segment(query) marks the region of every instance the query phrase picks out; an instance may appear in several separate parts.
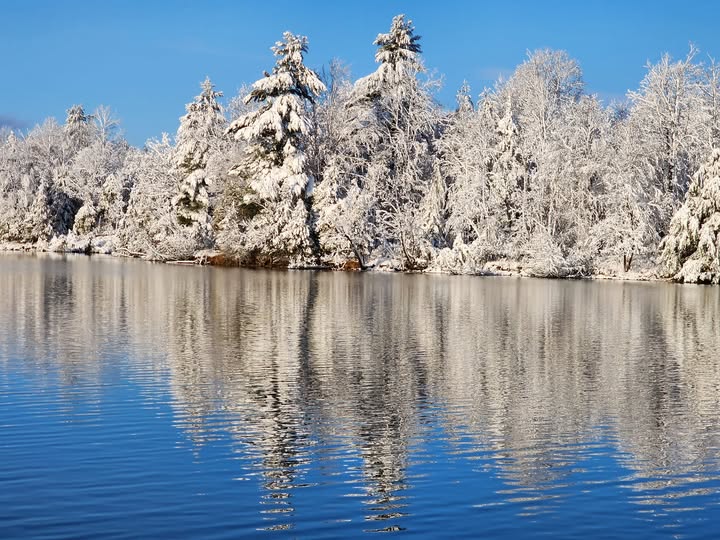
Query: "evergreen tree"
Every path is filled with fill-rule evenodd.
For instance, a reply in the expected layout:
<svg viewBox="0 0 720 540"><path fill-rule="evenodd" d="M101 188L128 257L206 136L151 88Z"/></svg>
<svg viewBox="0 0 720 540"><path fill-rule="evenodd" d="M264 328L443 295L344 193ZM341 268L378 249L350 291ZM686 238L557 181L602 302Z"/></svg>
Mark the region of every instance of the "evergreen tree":
<svg viewBox="0 0 720 540"><path fill-rule="evenodd" d="M663 239L661 259L667 271L677 281L697 283L720 283L720 149L714 149L708 161L694 174L685 202L672 219L668 236Z"/></svg>
<svg viewBox="0 0 720 540"><path fill-rule="evenodd" d="M314 178L310 175L306 152L307 140L310 130L309 107L318 95L325 91L325 87L316 73L304 65L303 56L307 51L307 38L285 32L282 39L272 49L277 59L272 72L256 82L245 101L258 103L259 107L240 117L229 126L228 132L246 143L243 160L232 171L247 181L248 191L240 204L246 208L239 215L247 216L241 223L244 248L249 251L273 257L286 257L294 264L306 264L313 261L317 252L313 229L310 198L313 190Z"/></svg>
<svg viewBox="0 0 720 540"><path fill-rule="evenodd" d="M393 19L390 32L378 35L374 42L378 47L375 57L380 64L375 72L357 81L348 102L349 123L336 155L327 165L323 180L329 182L323 189L332 192L322 198L331 205L323 211L319 225L330 236L323 239L323 244L345 244L349 255L353 253L362 267L374 250L376 255L393 257L405 268L413 268L426 264L428 247L422 234L424 214L420 208L424 195L430 188L433 175L434 143L437 125L437 109L427 90L418 79L418 74L424 71L419 55L421 50L411 22L401 14Z"/></svg>
<svg viewBox="0 0 720 540"><path fill-rule="evenodd" d="M394 16L389 33L380 33L373 42L378 48L374 57L379 66L375 72L359 80L357 84L357 93L359 98L372 100L380 98L392 90L407 99L414 97L412 93L416 84L415 78L417 73L425 70L420 59L421 48L418 42L422 37L415 34L415 30L411 20L406 20L403 14Z"/></svg>
<svg viewBox="0 0 720 540"><path fill-rule="evenodd" d="M495 210L495 216L496 226L500 235L506 240L513 235L524 235L527 230L527 224L518 222L524 217L521 211L522 205L522 198L526 191L526 185L527 175L526 162L521 153L519 142L519 130L513 113L512 100L508 99L503 116L497 121L495 133L496 140L488 167L489 171L489 191L492 197Z"/></svg>
<svg viewBox="0 0 720 540"><path fill-rule="evenodd" d="M456 95L456 103L457 107L455 112L459 115L467 115L472 114L475 110L475 106L472 99L470 85L465 80Z"/></svg>
<svg viewBox="0 0 720 540"><path fill-rule="evenodd" d="M66 111L67 114L64 129L71 151L76 152L82 148L86 147L90 143L92 127L90 123L92 116L86 114L82 105L74 105Z"/></svg>
<svg viewBox="0 0 720 540"><path fill-rule="evenodd" d="M172 202L176 209L178 220L183 225L197 224L205 227L209 222L209 189L212 183L207 171L207 167L213 143L224 131L226 122L216 98L223 96L221 92L216 92L208 77L207 78L201 85L202 91L193 102L186 106L187 114L181 117L176 139L175 165L183 178L178 187L178 191Z"/></svg>

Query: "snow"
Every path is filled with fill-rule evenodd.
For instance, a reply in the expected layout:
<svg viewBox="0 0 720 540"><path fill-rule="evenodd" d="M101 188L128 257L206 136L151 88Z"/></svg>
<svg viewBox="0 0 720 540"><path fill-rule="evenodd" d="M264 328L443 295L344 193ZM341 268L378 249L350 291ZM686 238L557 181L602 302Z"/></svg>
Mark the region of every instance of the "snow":
<svg viewBox="0 0 720 540"><path fill-rule="evenodd" d="M459 91L456 111L441 110L433 96L439 82L426 72L413 22L399 14L375 40L377 69L352 83L347 69L334 62L326 84L305 62L308 39L286 32L272 48L276 66L230 101L225 111L209 78L201 83L201 93L187 104L174 140L166 134L135 149L124 141L107 106L88 114L81 105L72 105L62 126L52 119L26 133L0 132L0 248L131 255L160 261L235 262L242 264L452 273L635 279L667 278L692 283L720 283L720 103L719 66L700 64L694 49L679 61L666 55L652 65L624 107L607 107L586 92L580 65L564 51L533 51L509 78L474 98L466 84Z"/></svg>
<svg viewBox="0 0 720 540"><path fill-rule="evenodd" d="M671 221L669 235L664 239L661 257L665 268L676 280L691 283L720 283L720 149L715 149L708 160L697 172L693 178L686 200Z"/></svg>

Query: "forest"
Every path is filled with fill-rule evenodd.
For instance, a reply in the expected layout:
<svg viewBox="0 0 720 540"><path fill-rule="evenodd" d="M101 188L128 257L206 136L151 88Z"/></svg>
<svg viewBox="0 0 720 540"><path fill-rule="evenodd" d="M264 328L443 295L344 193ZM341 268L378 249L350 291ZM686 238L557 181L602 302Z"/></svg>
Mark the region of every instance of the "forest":
<svg viewBox="0 0 720 540"><path fill-rule="evenodd" d="M665 55L648 67L644 78L622 103L605 104L587 90L579 63L562 50L536 50L508 77L475 96L466 84L457 91L457 105L450 111L434 98L441 82L424 68L420 38L410 20L401 14L375 39L377 70L355 81L344 64L336 59L318 73L304 64L308 38L287 32L272 48L276 64L257 81L227 100L207 78L181 118L175 137L165 134L137 149L122 138L114 113L104 106L91 113L78 104L70 107L62 124L52 118L26 132L4 128L0 133L0 248L113 254L154 260L299 268L373 269L464 274L507 273L549 277L656 277L695 283L720 283L720 65L691 46L686 57L678 60Z"/></svg>

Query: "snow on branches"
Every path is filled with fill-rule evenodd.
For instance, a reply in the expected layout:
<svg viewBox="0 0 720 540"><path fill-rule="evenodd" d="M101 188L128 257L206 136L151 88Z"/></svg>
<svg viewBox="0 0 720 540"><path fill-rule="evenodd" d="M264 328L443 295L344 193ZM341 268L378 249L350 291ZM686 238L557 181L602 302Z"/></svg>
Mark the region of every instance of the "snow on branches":
<svg viewBox="0 0 720 540"><path fill-rule="evenodd" d="M676 280L691 283L720 283L720 149L714 149L706 163L702 165L693 178L685 202L672 219L668 236L663 241L661 259L670 275Z"/></svg>
<svg viewBox="0 0 720 540"><path fill-rule="evenodd" d="M700 63L695 49L678 61L665 54L647 68L646 76L624 103L607 105L587 92L579 64L564 51L536 50L508 77L475 98L466 84L459 90L457 107L446 111L434 98L439 82L424 69L420 40L410 19L399 14L374 41L377 69L353 82L348 69L336 60L322 77L305 64L308 38L286 32L273 48L275 67L223 106L209 78L181 118L174 143L167 134L136 149L125 141L109 108L102 106L89 115L80 104L69 107L64 125L50 120L25 133L0 127L0 242L30 243L40 248L81 246L160 260L203 258L206 249L219 249L242 264L350 267L477 273L506 268L544 276L629 275L661 273L686 282L720 283L718 256L720 214L720 66Z"/></svg>
<svg viewBox="0 0 720 540"><path fill-rule="evenodd" d="M212 83L207 77L201 86L202 91L193 102L186 106L187 113L180 120L176 141L174 165L183 177L178 187L178 192L173 198L172 203L176 209L178 221L185 226L195 224L201 227L207 227L209 220L209 189L213 181L207 170L208 160L215 142L223 133L226 122L217 99L222 96L222 92L216 92Z"/></svg>
<svg viewBox="0 0 720 540"><path fill-rule="evenodd" d="M309 197L312 193L314 180L309 173L306 153L307 139L310 132L310 107L318 95L325 91L325 87L316 73L304 65L303 57L307 50L307 38L285 32L282 39L272 49L277 62L271 73L254 83L245 101L258 103L258 107L233 122L227 130L234 138L246 142L243 160L233 168L233 172L245 180L249 189L240 204L253 207L250 218L241 223L246 250L263 253L271 256L288 257L292 263L299 265L311 264L318 253L312 226Z"/></svg>

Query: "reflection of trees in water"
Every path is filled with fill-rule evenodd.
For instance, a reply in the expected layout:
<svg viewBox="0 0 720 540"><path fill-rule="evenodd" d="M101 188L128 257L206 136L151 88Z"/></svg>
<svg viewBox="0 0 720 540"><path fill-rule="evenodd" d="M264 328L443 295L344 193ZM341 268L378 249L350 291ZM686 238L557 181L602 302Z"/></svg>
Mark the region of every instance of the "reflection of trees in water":
<svg viewBox="0 0 720 540"><path fill-rule="evenodd" d="M16 358L22 359L23 369L33 370L35 378L46 376L48 387L55 387L57 377L60 383L57 387L64 406L64 412L75 419L76 408L80 402L93 403L92 397L100 393L99 384L111 366L97 361L101 354L110 355L117 342L117 333L124 325L125 310L123 300L126 289L115 265L91 263L88 258L67 258L55 255L17 256L5 254L0 269L0 359Z"/></svg>
<svg viewBox="0 0 720 540"><path fill-rule="evenodd" d="M512 500L533 502L568 476L583 472L583 464L600 446L616 445L630 456L624 463L637 477L671 476L715 459L713 432L718 411L718 364L711 353L719 338L710 326L697 321L718 315L718 300L708 301L707 289L638 284L553 282L529 280L478 280L474 278L243 273L243 285L235 295L227 293L229 284L216 288L222 295L214 305L234 304L212 318L207 332L217 333L212 320L228 318L244 321L235 331L215 337L218 342L241 344L222 372L230 383L229 408L240 411L252 401L257 412L243 418L242 425L255 425L253 437L265 432L270 440L295 440L270 426L257 426L259 417L286 426L308 425L305 436L330 441L342 431L363 461L358 485L367 501L368 519L401 517L406 505L409 440L422 431L420 406L433 401L461 414L447 415L449 440L474 432L478 448L490 453L498 474L511 487L500 494ZM277 407L262 401L273 381ZM259 306L286 306L278 312ZM253 307L238 317L243 305Z"/></svg>
<svg viewBox="0 0 720 540"><path fill-rule="evenodd" d="M15 315L1 332L12 339L0 340L4 358L13 339L30 345L36 363L51 357L70 387L77 377L100 379L108 363L95 360L124 339L136 369L161 382L168 371L177 422L196 448L231 433L240 455L252 461L250 476L259 474L264 491L262 505L270 527L287 527L293 524L293 492L308 483L311 470L332 474L338 467L347 479L347 495L360 497L369 521L385 521L377 529L401 527L413 481L409 475L411 448L440 420L445 441L471 459L482 459L508 486L497 498L533 506L564 482L582 482L584 462L599 452L613 452L632 473L624 481L633 500L661 505L682 494L701 493L718 464L720 401L720 332L720 291L714 288L669 285L423 276L399 276L181 268L140 263L67 258L39 266L23 262L27 270L0 281L0 310ZM344 460L349 452L360 462Z"/></svg>
<svg viewBox="0 0 720 540"><path fill-rule="evenodd" d="M720 312L720 298L716 289L677 286L653 289L651 294L645 296L635 316L637 342L624 344L620 352L623 356L616 356L616 369L608 368L606 376L607 384L619 389L606 400L607 408L618 420L615 427L620 448L628 453L628 467L635 471L631 477L633 489L641 492L632 498L640 503L667 504L696 493L712 480L717 480L720 440L718 421L720 410L720 360L716 353L720 339L717 329ZM630 311L633 299L625 299L626 312ZM641 352L646 359L637 360ZM622 362L623 357L634 361Z"/></svg>
<svg viewBox="0 0 720 540"><path fill-rule="evenodd" d="M397 282L387 276L340 276L325 274L318 277L323 295L317 304L323 306L315 316L311 330L311 357L321 359L322 375L318 380L324 400L325 415L339 416L363 462L357 473L355 487L360 491L349 494L362 496L368 521L388 521L376 529L393 530L401 527L393 521L403 516L407 505L405 493L410 487L406 478L409 440L418 430L418 408L426 391L427 366L422 356L423 345L413 315L405 313L398 317L401 304L407 309L413 290L410 282Z"/></svg>
<svg viewBox="0 0 720 540"><path fill-rule="evenodd" d="M466 289L450 300L449 309L459 311L448 331L448 342L459 343L476 328L493 329L469 350L450 350L448 375L450 401L468 404L469 424L482 435L481 441L501 457L501 474L518 490L553 488L561 478L582 471L582 463L572 464L580 457L589 455L610 436L613 444L628 453L623 465L635 471L632 484L641 491L651 486L636 483L638 478L658 478L667 483L688 484L687 474L694 469L698 478L717 468L718 386L718 360L714 355L693 350L700 346L707 352L717 348L719 337L711 324L697 323L698 319L712 321L720 314L716 290L639 284L545 282L525 280L516 285ZM695 410L702 403L703 415ZM677 322L689 318L690 324Z"/></svg>

